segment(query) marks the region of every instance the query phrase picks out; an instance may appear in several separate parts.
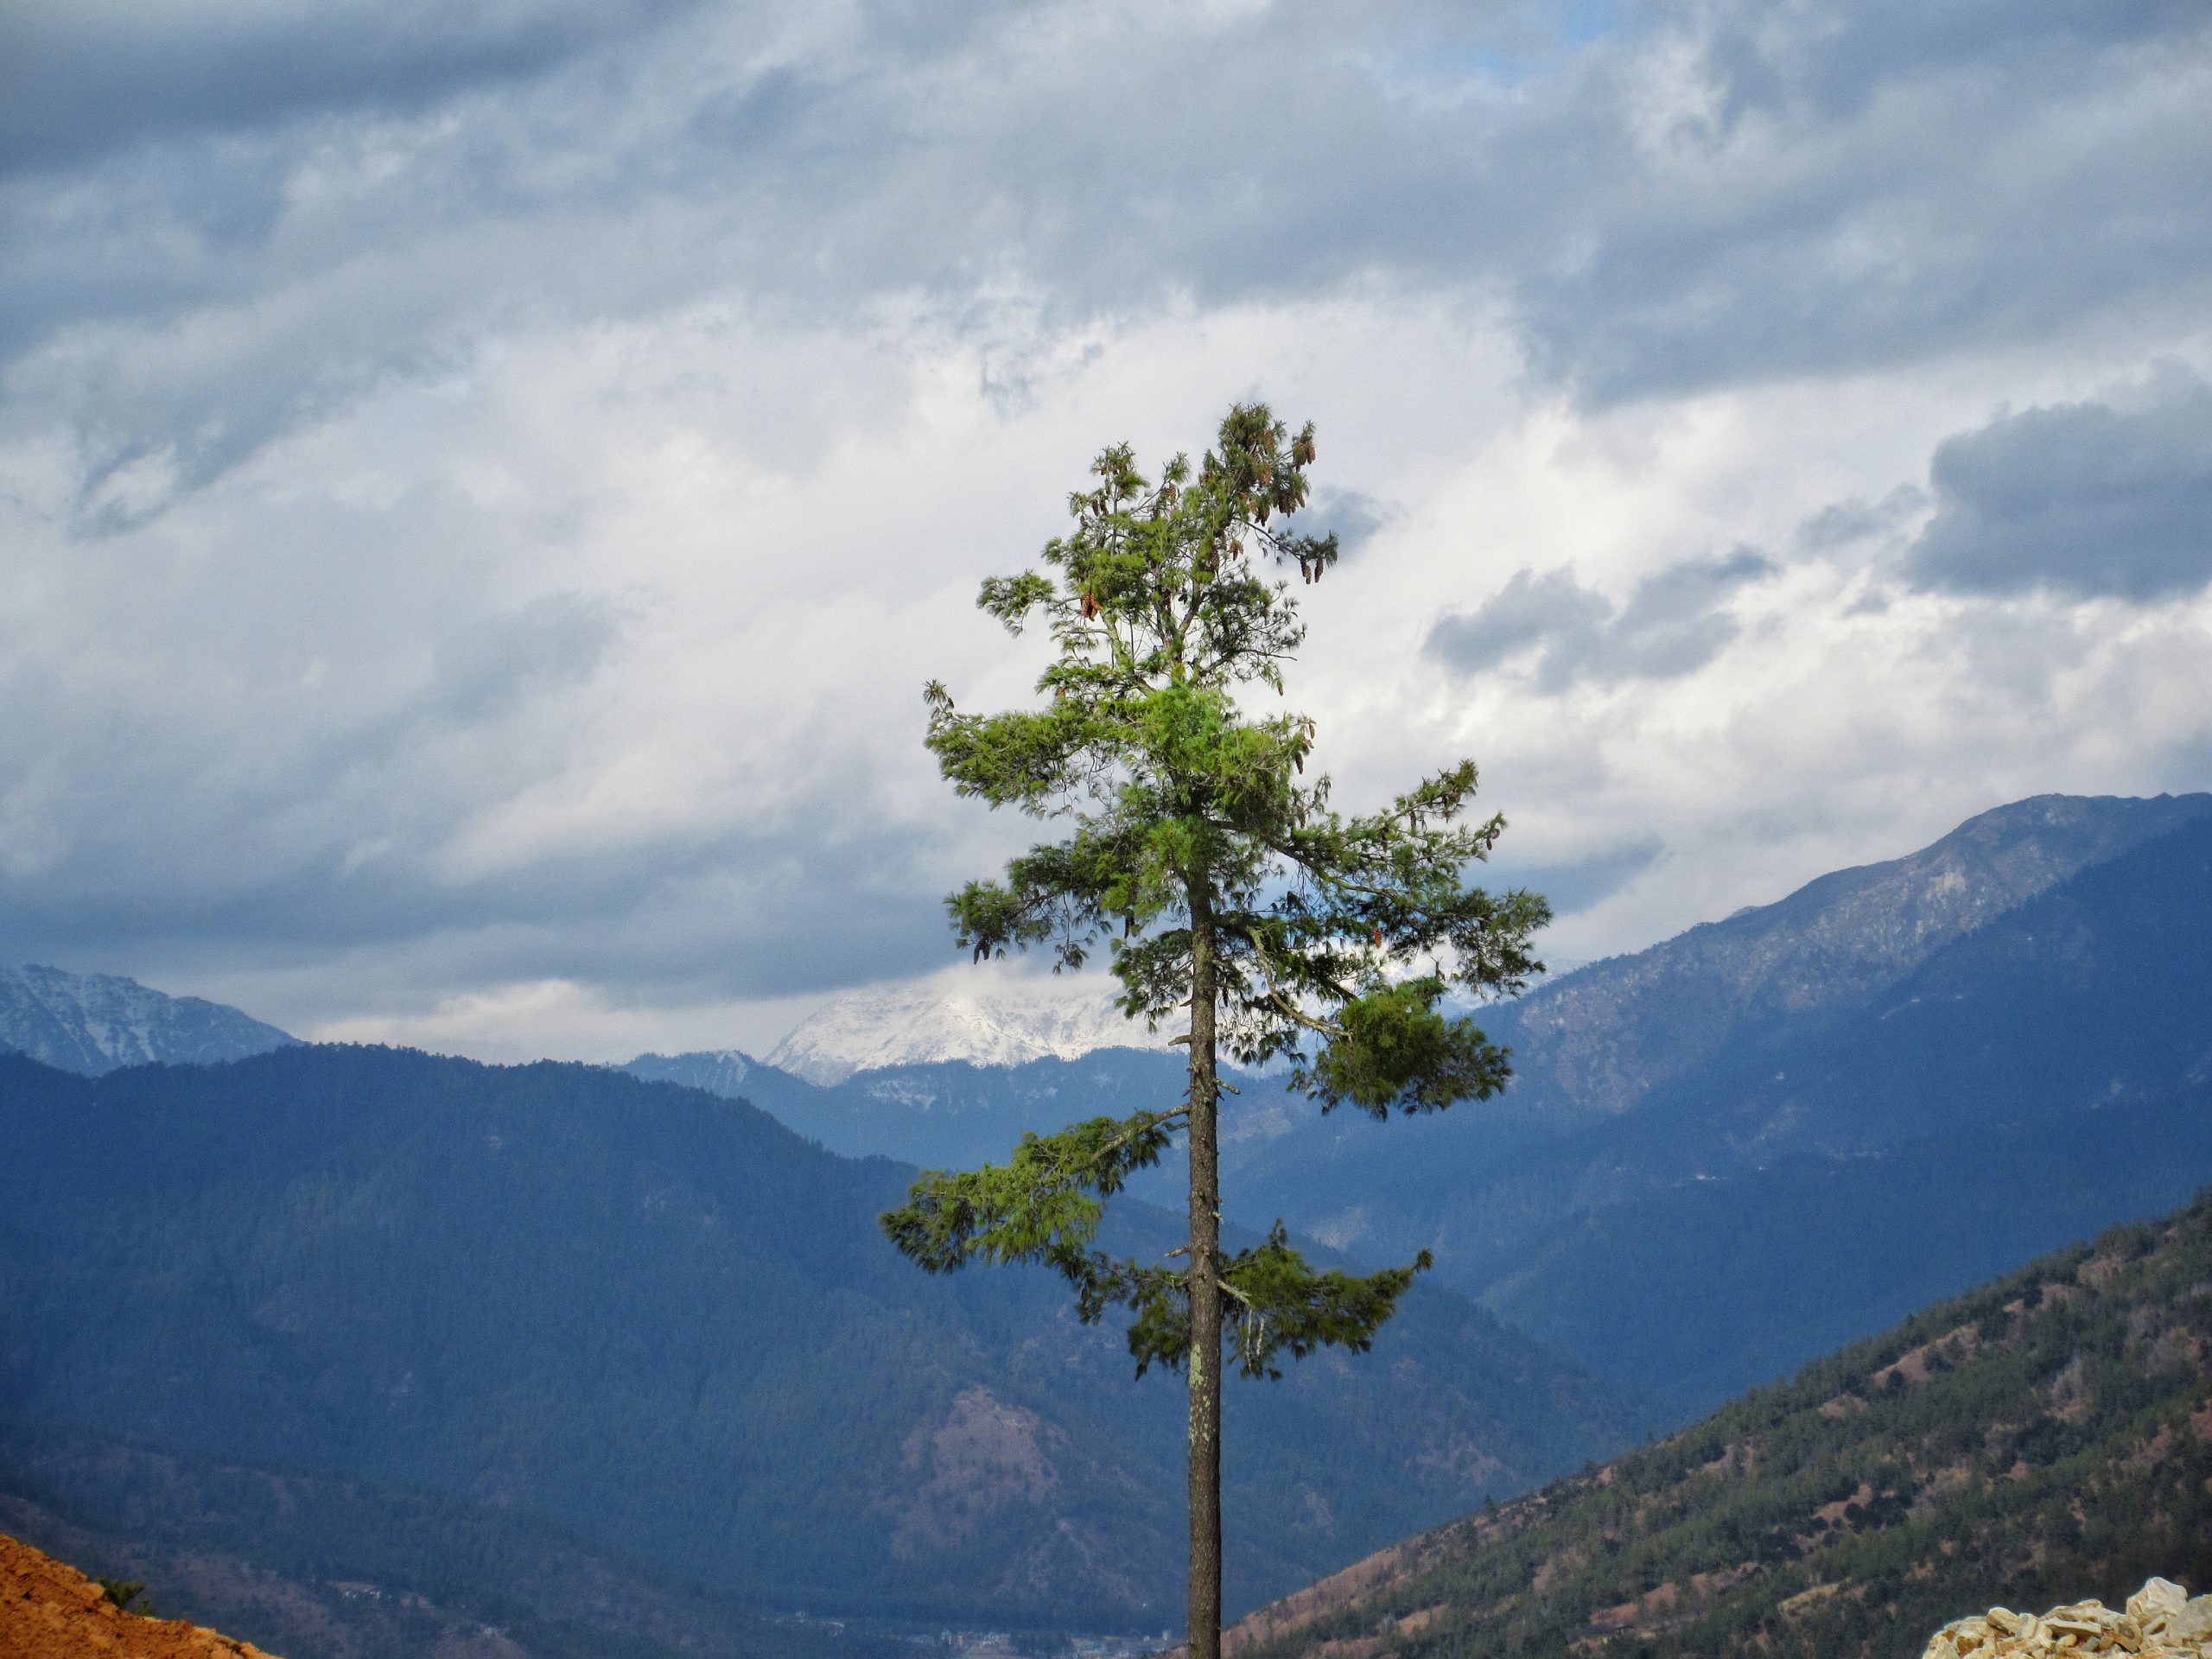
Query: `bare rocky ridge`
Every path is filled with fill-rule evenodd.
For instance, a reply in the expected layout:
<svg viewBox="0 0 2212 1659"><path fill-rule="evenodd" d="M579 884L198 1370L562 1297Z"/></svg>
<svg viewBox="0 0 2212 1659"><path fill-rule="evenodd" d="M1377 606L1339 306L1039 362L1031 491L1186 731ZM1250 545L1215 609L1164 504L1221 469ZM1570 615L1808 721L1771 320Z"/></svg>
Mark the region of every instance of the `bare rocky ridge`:
<svg viewBox="0 0 2212 1659"><path fill-rule="evenodd" d="M2212 1594L2190 1599L2183 1586L2164 1578L2153 1578L2127 1600L2124 1611L2110 1609L2094 1599L2054 1608L2042 1614L2017 1613L2000 1606L1949 1624L1928 1643L1922 1659L1993 1659L2077 1652L2135 1655L2145 1659L2201 1659L2212 1653Z"/></svg>
<svg viewBox="0 0 2212 1659"><path fill-rule="evenodd" d="M1821 877L1783 900L1690 930L1646 951L1593 964L1544 986L1510 1009L1505 1026L1516 1053L1516 1093L1524 1105L1600 1116L1628 1111L1655 1087L1719 1052L1743 1026L1765 1014L1813 1014L1853 1007L1902 979L1946 945L2089 868L2212 812L2212 794L2139 799L2044 795L1982 813L1918 853Z"/></svg>
<svg viewBox="0 0 2212 1659"><path fill-rule="evenodd" d="M0 1651L11 1659L86 1659L89 1656L112 1656L114 1659L272 1659L258 1648L187 1622L141 1616L121 1610L101 1586L80 1573L5 1535L0 1535Z"/></svg>

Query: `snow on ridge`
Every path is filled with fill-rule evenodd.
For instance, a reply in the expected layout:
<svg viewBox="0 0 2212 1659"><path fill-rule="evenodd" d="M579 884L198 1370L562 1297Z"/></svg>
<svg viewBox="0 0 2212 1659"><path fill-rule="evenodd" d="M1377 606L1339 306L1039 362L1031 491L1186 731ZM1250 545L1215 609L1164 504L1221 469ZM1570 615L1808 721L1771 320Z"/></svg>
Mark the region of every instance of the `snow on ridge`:
<svg viewBox="0 0 2212 1659"><path fill-rule="evenodd" d="M668 1056L649 1052L617 1068L646 1081L671 1082L729 1098L740 1097L745 1083L757 1062L740 1049L727 1048L687 1052Z"/></svg>
<svg viewBox="0 0 2212 1659"><path fill-rule="evenodd" d="M918 985L849 992L835 998L800 1024L765 1057L766 1063L821 1086L836 1084L860 1071L904 1065L963 1061L981 1065L1011 1065L1046 1058L1069 1059L1105 1047L1164 1048L1174 1032L1149 1033L1141 1020L1130 1020L1114 1005L1116 986L1095 981L1030 982L1002 980L984 989L950 988L941 979Z"/></svg>
<svg viewBox="0 0 2212 1659"><path fill-rule="evenodd" d="M173 997L119 976L82 974L30 963L18 969L0 968L0 1049L13 1049L58 1068L94 1076L123 1065L159 1062L202 1063L238 1058L291 1043L290 1035L229 1007L192 997Z"/></svg>

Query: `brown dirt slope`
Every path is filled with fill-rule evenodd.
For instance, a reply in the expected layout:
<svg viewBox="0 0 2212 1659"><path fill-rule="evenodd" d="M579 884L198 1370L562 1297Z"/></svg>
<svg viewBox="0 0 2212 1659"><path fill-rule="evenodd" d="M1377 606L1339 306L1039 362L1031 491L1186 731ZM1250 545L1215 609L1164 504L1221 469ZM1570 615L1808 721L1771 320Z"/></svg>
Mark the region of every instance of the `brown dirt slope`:
<svg viewBox="0 0 2212 1659"><path fill-rule="evenodd" d="M0 1651L11 1659L79 1659L83 1656L113 1656L115 1659L271 1659L259 1649L186 1622L142 1617L123 1611L110 1600L104 1590L80 1573L7 1535L0 1534Z"/></svg>

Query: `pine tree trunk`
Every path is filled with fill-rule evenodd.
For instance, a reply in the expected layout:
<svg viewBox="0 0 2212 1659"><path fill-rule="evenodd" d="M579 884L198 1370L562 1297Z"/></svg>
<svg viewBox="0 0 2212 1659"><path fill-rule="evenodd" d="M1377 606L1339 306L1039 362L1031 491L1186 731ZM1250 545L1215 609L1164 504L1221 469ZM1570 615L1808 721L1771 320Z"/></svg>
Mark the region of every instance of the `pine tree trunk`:
<svg viewBox="0 0 2212 1659"><path fill-rule="evenodd" d="M1219 1659L1221 1627L1220 1439L1223 1390L1221 1332L1222 1300L1217 1278L1219 1210L1217 1134L1216 1018L1217 985L1210 893L1201 881L1192 888L1192 993L1189 1072L1190 1256L1189 1261L1190 1347L1188 1351L1190 1560L1187 1635L1189 1659Z"/></svg>

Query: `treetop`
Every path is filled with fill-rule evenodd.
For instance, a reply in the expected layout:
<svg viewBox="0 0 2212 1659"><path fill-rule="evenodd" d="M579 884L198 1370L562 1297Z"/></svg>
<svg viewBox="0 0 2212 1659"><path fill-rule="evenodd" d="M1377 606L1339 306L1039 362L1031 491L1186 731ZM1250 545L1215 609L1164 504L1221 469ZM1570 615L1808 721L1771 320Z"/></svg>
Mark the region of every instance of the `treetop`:
<svg viewBox="0 0 2212 1659"><path fill-rule="evenodd" d="M1080 969L1104 944L1128 1013L1155 1027L1188 1000L1191 899L1202 892L1217 940L1225 1041L1245 1065L1292 1056L1300 1084L1327 1104L1418 1110L1495 1092L1505 1078L1503 1054L1438 1007L1452 988L1478 996L1516 993L1540 968L1527 944L1549 911L1535 893L1491 894L1465 884L1465 868L1487 858L1505 820L1464 822L1478 788L1471 760L1445 767L1375 813L1344 815L1331 807L1331 779L1307 771L1319 737L1315 721L1294 711L1248 712L1236 689L1258 683L1285 692L1284 668L1306 636L1294 587L1267 568L1296 566L1309 584L1338 563L1337 537L1298 530L1316 449L1311 424L1294 435L1262 404L1236 405L1198 465L1178 454L1148 480L1127 445L1108 447L1091 467L1096 484L1069 497L1074 530L1046 545L1041 568L984 582L978 604L1017 634L1041 614L1057 648L1038 682L1042 706L982 715L961 713L940 682L927 687L928 744L958 791L1045 819L1072 819L1071 833L1013 860L1002 880L973 882L947 901L962 943L979 958L1033 947L1050 950L1056 969Z"/></svg>

